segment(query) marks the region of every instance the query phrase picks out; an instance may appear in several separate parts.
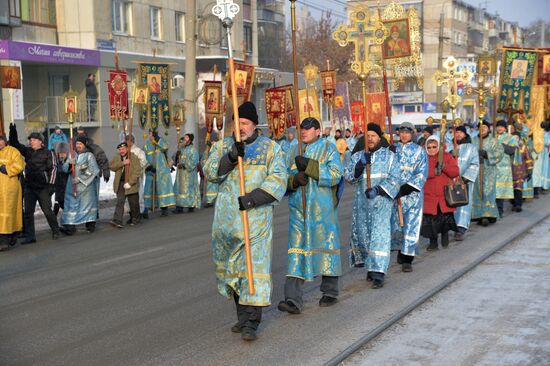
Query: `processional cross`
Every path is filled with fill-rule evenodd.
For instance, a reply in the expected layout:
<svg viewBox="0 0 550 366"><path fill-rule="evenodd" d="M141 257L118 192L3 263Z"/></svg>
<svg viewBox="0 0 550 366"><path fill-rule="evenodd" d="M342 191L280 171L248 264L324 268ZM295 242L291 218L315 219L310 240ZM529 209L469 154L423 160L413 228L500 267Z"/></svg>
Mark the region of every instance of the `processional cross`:
<svg viewBox="0 0 550 366"><path fill-rule="evenodd" d="M369 48L370 44L381 45L388 35L388 31L378 17L373 17L367 8L358 7L350 14L351 26L344 24L339 25L333 35L333 39L337 41L341 47L346 47L350 42L355 44L355 59L352 64L351 68L357 75L362 84L363 120L363 127L365 143L365 149L367 150L366 132L367 128L366 87L366 82L369 72L378 66L369 60ZM368 163L366 167L367 179L367 185L369 189L371 188L370 167Z"/></svg>
<svg viewBox="0 0 550 366"><path fill-rule="evenodd" d="M447 85L447 95L445 99L448 103L453 113L461 99L457 92L458 90L458 83L461 82L466 85L472 77L472 73L465 68L461 71L458 71L459 62L451 55L443 64L445 71L438 70L433 74L433 79L438 86Z"/></svg>
<svg viewBox="0 0 550 366"><path fill-rule="evenodd" d="M345 47L350 43L354 43L355 47L355 59L351 67L354 72L359 75L362 73L368 74L375 65L369 61L369 45L373 43L378 45L382 44L384 40L387 36L388 32L384 25L379 19L372 17L368 10L363 8L358 8L350 14L351 26L344 24L339 25L333 35L333 39L337 41L341 47Z"/></svg>
<svg viewBox="0 0 550 366"><path fill-rule="evenodd" d="M484 120L483 119L487 113L487 108L485 105L486 100L489 95L493 96L497 94L497 89L494 85L490 86L487 86L485 76L484 74L480 74L478 78L478 86L473 88L470 84L466 90L466 94L469 95L477 94L478 100L478 106L479 110L478 114L480 120Z"/></svg>

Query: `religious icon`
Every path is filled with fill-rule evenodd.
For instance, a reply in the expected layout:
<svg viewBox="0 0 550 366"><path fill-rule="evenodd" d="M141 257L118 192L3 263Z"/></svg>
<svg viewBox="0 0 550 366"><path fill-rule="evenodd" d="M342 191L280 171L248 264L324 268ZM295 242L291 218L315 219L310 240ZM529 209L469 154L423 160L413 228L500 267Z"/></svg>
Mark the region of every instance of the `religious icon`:
<svg viewBox="0 0 550 366"><path fill-rule="evenodd" d="M384 41L382 49L383 49L383 57L387 59L411 56L410 38L409 29L409 20L405 18L403 19L393 20L384 22L385 26L390 30L389 35Z"/></svg>
<svg viewBox="0 0 550 366"><path fill-rule="evenodd" d="M550 55L544 55L543 58L543 73L546 74L550 74Z"/></svg>
<svg viewBox="0 0 550 366"><path fill-rule="evenodd" d="M206 111L207 113L211 113L215 114L219 113L219 92L220 92L219 88L215 88L211 87L207 88L206 95L207 93Z"/></svg>
<svg viewBox="0 0 550 366"><path fill-rule="evenodd" d="M271 106L270 111L273 112L279 112L281 111L280 104L280 99L276 98L272 98L271 101Z"/></svg>
<svg viewBox="0 0 550 366"><path fill-rule="evenodd" d="M512 64L511 79L523 80L526 76L527 70L528 61L526 60L514 60Z"/></svg>
<svg viewBox="0 0 550 366"><path fill-rule="evenodd" d="M300 103L302 107L302 111L308 113L313 112L314 109L313 104L313 99L310 97L303 97L302 99L301 97Z"/></svg>
<svg viewBox="0 0 550 366"><path fill-rule="evenodd" d="M148 74L147 77L147 83L149 90L150 94L160 94L161 92L161 83L160 85L161 75L159 74Z"/></svg>
<svg viewBox="0 0 550 366"><path fill-rule="evenodd" d="M336 96L334 100L335 106L336 109L340 109L344 108L344 97L342 96Z"/></svg>
<svg viewBox="0 0 550 366"><path fill-rule="evenodd" d="M76 98L75 96L71 96L69 97L65 97L65 112L66 114L70 114L77 113L77 107Z"/></svg>
<svg viewBox="0 0 550 366"><path fill-rule="evenodd" d="M2 88L13 89L21 89L21 81L20 70L18 66L2 66L0 75L1 83Z"/></svg>
<svg viewBox="0 0 550 366"><path fill-rule="evenodd" d="M242 93L245 91L246 85L247 76L247 72L242 70L237 70L235 73L235 80L237 91L238 94Z"/></svg>
<svg viewBox="0 0 550 366"><path fill-rule="evenodd" d="M134 93L134 99L133 97L134 104L140 104L142 105L147 104L148 97L148 93L149 89L147 87L143 86L139 86L135 88Z"/></svg>

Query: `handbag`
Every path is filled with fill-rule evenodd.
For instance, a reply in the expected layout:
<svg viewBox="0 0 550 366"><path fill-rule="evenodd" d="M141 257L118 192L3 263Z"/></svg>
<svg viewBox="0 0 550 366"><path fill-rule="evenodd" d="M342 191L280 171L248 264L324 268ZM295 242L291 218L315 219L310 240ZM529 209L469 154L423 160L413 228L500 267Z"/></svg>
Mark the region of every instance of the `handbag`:
<svg viewBox="0 0 550 366"><path fill-rule="evenodd" d="M453 208L459 207L467 205L469 201L467 183L466 185L460 176L454 183L451 179L449 184L444 187L444 195L447 206Z"/></svg>

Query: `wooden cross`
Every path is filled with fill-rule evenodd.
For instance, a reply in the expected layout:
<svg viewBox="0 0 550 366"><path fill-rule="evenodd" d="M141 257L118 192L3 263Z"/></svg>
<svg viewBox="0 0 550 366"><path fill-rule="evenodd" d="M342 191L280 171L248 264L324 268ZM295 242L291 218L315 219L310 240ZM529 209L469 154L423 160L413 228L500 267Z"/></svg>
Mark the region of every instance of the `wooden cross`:
<svg viewBox="0 0 550 366"><path fill-rule="evenodd" d="M355 47L355 59L351 67L356 74L367 73L374 67L373 63L369 61L369 45L372 43L379 45L387 38L388 32L385 26L379 19L372 16L368 9L360 7L350 14L351 26L344 24L339 25L333 35L333 39L337 41L342 48L350 43L354 43Z"/></svg>
<svg viewBox="0 0 550 366"><path fill-rule="evenodd" d="M437 70L432 77L438 86L447 85L447 95L445 99L449 104L449 106L453 111L461 100L457 93L458 83L462 82L466 85L472 77L472 73L465 68L459 72L458 70L459 64L453 56L449 56L443 65L445 71Z"/></svg>
<svg viewBox="0 0 550 366"><path fill-rule="evenodd" d="M510 124L514 123L514 115L523 113L523 110L519 109L514 109L512 105L512 101L508 99L507 107L503 109L500 109L496 112L500 113L504 113L507 114L507 122Z"/></svg>

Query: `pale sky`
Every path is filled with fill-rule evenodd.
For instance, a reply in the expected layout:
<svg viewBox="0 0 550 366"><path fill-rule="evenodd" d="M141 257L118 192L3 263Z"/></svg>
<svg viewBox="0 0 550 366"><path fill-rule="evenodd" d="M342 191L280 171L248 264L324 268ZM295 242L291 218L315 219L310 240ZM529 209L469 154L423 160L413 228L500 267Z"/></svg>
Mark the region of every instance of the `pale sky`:
<svg viewBox="0 0 550 366"><path fill-rule="evenodd" d="M520 26L526 27L533 21L542 19L550 23L550 0L463 0L463 1L477 7L481 3L486 7L489 13L498 13L504 19L508 21L519 22ZM296 5L299 7L305 6L309 8L313 16L317 17L321 14L321 9L325 11L331 9L337 15L345 15L345 0L297 0ZM343 20L343 18L336 16L335 19L339 20ZM290 7L287 2L288 12Z"/></svg>

